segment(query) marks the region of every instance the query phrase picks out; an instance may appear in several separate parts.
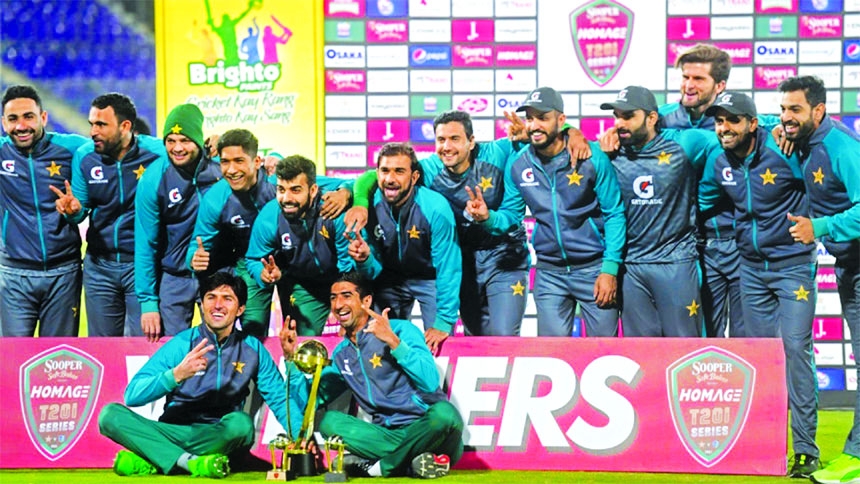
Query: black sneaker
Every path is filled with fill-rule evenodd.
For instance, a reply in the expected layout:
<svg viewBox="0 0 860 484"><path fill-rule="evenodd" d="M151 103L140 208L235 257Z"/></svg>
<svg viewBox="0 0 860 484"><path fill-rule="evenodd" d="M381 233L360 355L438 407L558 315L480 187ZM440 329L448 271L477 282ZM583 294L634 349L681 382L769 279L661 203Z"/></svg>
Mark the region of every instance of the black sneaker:
<svg viewBox="0 0 860 484"><path fill-rule="evenodd" d="M374 463L371 461L352 454L346 454L343 458L343 471L350 477L371 477L368 471Z"/></svg>
<svg viewBox="0 0 860 484"><path fill-rule="evenodd" d="M794 455L794 461L789 471L789 477L794 478L809 478L812 473L818 470L820 463L819 458L806 454L799 453Z"/></svg>
<svg viewBox="0 0 860 484"><path fill-rule="evenodd" d="M419 455L412 460L411 467L414 476L426 479L431 479L446 476L450 469L450 458L446 455L442 454L436 455L430 452L426 452Z"/></svg>

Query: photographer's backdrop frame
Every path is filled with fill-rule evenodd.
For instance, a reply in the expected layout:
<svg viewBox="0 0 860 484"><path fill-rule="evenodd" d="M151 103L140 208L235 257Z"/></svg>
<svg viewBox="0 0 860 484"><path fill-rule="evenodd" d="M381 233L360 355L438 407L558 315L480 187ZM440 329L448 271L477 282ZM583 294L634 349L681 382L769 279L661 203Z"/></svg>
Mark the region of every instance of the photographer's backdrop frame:
<svg viewBox="0 0 860 484"><path fill-rule="evenodd" d="M505 136L504 110L514 110L534 86L549 85L563 94L567 118L593 139L614 120L598 107L627 85L641 84L655 92L659 102L676 102L681 75L672 65L682 51L698 42L711 42L727 51L734 60L728 87L752 95L760 113L779 113L778 83L788 76L814 74L822 77L828 89L827 111L860 133L860 0L277 0L156 0L156 22L159 125L174 104L197 102L206 116L206 134L241 126L252 130L261 141L261 150L308 156L331 175L353 176L373 166L377 150L385 141L411 141L420 153L433 152L432 117L451 108L471 112L478 142ZM834 259L819 245L818 293L814 326L814 350L822 406L852 407L857 381L848 327L842 318L833 269ZM219 27L225 18L234 23L235 38L221 39L208 24L207 13ZM535 307L530 293L522 333L534 335ZM249 29L260 36L248 45ZM255 45L259 63L248 53ZM237 73L241 80L232 82L229 73Z"/></svg>

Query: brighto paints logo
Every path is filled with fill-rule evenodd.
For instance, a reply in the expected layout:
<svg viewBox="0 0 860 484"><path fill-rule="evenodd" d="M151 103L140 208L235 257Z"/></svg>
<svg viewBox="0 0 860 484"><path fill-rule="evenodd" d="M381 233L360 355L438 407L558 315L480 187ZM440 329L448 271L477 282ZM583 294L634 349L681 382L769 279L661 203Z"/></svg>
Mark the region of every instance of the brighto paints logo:
<svg viewBox="0 0 860 484"><path fill-rule="evenodd" d="M208 66L203 63L197 62L189 63L189 84L193 86L206 85L221 85L227 88L245 92L272 91L275 82L281 77L281 63L269 64L257 63L249 66L245 61L240 61L238 65L226 65L223 60L218 60L214 66Z"/></svg>

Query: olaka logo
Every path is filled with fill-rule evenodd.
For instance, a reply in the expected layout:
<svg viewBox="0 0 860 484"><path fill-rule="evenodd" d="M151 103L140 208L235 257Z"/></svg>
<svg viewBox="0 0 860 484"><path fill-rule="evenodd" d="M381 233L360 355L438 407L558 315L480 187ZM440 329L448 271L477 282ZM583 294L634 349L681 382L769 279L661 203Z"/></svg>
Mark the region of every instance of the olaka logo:
<svg viewBox="0 0 860 484"><path fill-rule="evenodd" d="M69 345L60 345L47 350L33 357L21 366L19 379L20 397L28 434L37 450L50 461L56 461L72 449L88 424L93 412L95 401L100 391L104 366L93 357Z"/></svg>
<svg viewBox="0 0 860 484"><path fill-rule="evenodd" d="M593 82L600 86L604 86L613 78L624 61L631 41L633 25L633 11L613 0L596 0L577 9L570 14L570 26L574 48L581 65Z"/></svg>
<svg viewBox="0 0 860 484"><path fill-rule="evenodd" d="M691 456L704 467L712 467L722 460L733 447L742 433L751 405L755 380L755 368L739 356L720 348L710 346L683 356L667 368L668 392L670 407L677 434Z"/></svg>

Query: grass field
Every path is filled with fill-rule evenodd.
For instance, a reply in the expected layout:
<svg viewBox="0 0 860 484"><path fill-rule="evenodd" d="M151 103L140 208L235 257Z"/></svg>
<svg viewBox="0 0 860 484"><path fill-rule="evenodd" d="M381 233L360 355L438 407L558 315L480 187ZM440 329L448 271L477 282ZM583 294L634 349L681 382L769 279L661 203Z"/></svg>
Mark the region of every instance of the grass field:
<svg viewBox="0 0 860 484"><path fill-rule="evenodd" d="M499 483L533 484L580 483L608 484L623 483L694 483L757 484L803 482L790 480L786 477L766 477L688 474L601 473L595 472L488 471L467 471L455 470L441 482L494 484ZM56 482L66 484L104 484L114 482L127 482L135 484L177 482L202 482L199 478L187 476L156 476L121 478L108 469L71 470L65 469L39 470L23 469L0 471L0 483L5 484ZM850 411L820 411L817 439L824 461L834 458L840 454L846 437L852 423L853 416ZM261 471L230 474L227 480L233 482L265 481L265 475ZM383 480L386 484L413 483L417 481L409 478L392 478ZM323 476L299 478L300 482L324 482ZM366 482L370 479L350 479Z"/></svg>

